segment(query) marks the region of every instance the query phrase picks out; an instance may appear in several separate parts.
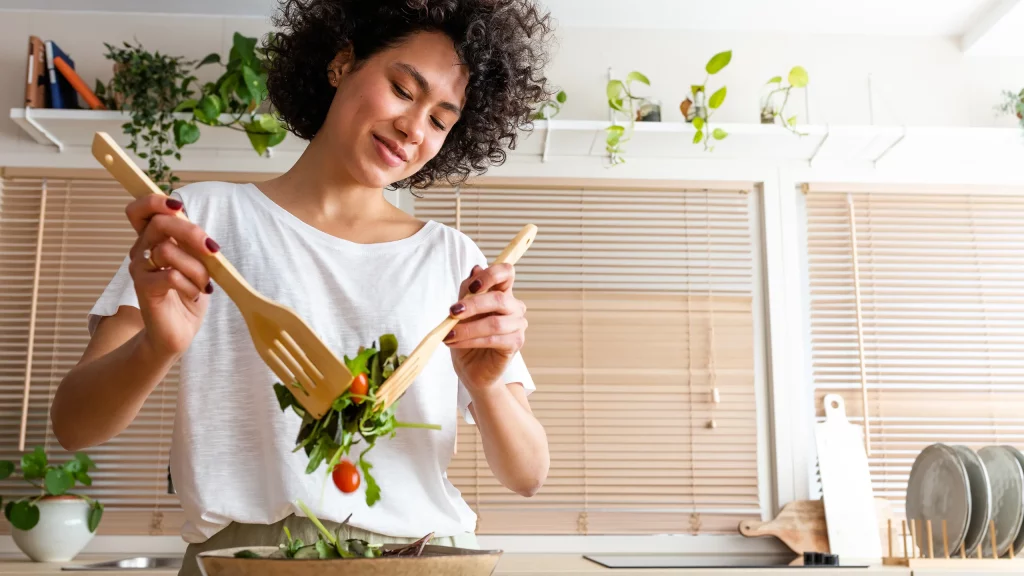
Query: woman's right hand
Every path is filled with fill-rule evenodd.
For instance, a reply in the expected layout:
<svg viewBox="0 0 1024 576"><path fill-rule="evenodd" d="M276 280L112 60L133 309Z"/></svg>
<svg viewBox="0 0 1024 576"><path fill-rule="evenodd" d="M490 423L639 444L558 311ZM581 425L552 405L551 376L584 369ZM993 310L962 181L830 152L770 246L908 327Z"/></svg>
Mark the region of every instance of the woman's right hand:
<svg viewBox="0 0 1024 576"><path fill-rule="evenodd" d="M198 331L208 305L208 295L214 291L208 272L197 256L217 252L220 248L200 227L175 215L184 208L180 200L155 194L134 201L125 209L129 220L138 234L138 238L129 252L130 260L129 270L138 296L146 340L158 353L177 358L183 354Z"/></svg>

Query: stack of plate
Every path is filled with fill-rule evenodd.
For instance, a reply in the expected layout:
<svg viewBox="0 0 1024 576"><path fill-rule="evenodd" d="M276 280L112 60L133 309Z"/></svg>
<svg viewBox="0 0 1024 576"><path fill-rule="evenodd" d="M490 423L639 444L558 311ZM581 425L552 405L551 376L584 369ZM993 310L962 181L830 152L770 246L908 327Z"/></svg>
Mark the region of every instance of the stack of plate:
<svg viewBox="0 0 1024 576"><path fill-rule="evenodd" d="M1012 548L1015 556L1024 551L1024 454L1012 446L987 446L976 452L965 446L951 446L937 443L926 447L918 456L913 465L907 487L906 512L908 520L918 522L916 541L921 551L929 551L927 532L923 529L930 519L932 526L932 548L938 557L944 550L942 524L945 520L950 555L960 556L961 545L967 557L976 557L980 546L983 557L993 557L990 521L995 524L997 556L1007 556Z"/></svg>

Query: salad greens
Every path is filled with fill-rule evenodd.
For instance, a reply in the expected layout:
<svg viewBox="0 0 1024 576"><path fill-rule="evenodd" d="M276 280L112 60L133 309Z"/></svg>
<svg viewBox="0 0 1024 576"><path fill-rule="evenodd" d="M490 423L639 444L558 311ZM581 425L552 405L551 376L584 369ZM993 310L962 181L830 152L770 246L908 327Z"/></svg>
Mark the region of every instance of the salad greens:
<svg viewBox="0 0 1024 576"><path fill-rule="evenodd" d="M341 539L340 534L351 517L351 515L332 533L326 528L305 504L299 501L298 505L317 528L319 533L316 542L305 544L302 539L293 538L288 528L284 526L285 541L279 545L278 550L269 558L305 559L372 558L399 556L420 556L426 545L433 537L433 533L429 534L409 545L385 550L379 545L372 545L361 539ZM261 558L262 556L250 550L240 550L233 555L237 558Z"/></svg>
<svg viewBox="0 0 1024 576"><path fill-rule="evenodd" d="M314 473L326 460L328 474L333 476L334 483L342 492L350 493L359 488L360 475L351 462L344 460L353 446L362 442L365 446L358 456L358 466L366 483L365 499L368 506L373 506L381 497L379 485L371 474L372 465L365 457L375 445L376 440L387 435L394 436L398 428L442 429L436 425L399 422L395 416L396 403L386 410L376 402L378 389L390 375L406 360L406 356L398 354L398 340L392 333L379 337L379 349L375 341L369 348L361 347L354 358L344 357L345 363L355 380L333 403L330 409L319 419L315 419L305 411L289 389L279 382L273 385L282 412L290 408L302 418L294 452L303 449L309 458L306 474Z"/></svg>

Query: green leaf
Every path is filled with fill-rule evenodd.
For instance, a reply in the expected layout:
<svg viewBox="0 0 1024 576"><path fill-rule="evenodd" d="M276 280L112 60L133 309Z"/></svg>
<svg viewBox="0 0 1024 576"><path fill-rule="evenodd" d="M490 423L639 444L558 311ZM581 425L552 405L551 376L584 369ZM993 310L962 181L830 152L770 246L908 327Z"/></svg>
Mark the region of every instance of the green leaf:
<svg viewBox="0 0 1024 576"><path fill-rule="evenodd" d="M42 447L36 447L32 453L23 454L21 464L23 476L27 480L43 478L48 462L47 457Z"/></svg>
<svg viewBox="0 0 1024 576"><path fill-rule="evenodd" d="M53 495L62 495L74 485L74 478L63 469L52 468L47 471L45 478L45 485L47 492Z"/></svg>
<svg viewBox="0 0 1024 576"><path fill-rule="evenodd" d="M379 340L379 353L381 357L388 358L398 352L398 344L396 336L393 334L383 334Z"/></svg>
<svg viewBox="0 0 1024 576"><path fill-rule="evenodd" d="M565 92L563 91L559 91L556 96L556 101L560 103L560 104L564 104L567 100L567 96Z"/></svg>
<svg viewBox="0 0 1024 576"><path fill-rule="evenodd" d="M712 95L709 99L708 104L709 108L714 109L719 108L725 100L727 91L727 87L723 86L723 87L716 91Z"/></svg>
<svg viewBox="0 0 1024 576"><path fill-rule="evenodd" d="M218 123L218 118L223 110L223 102L220 97L214 94L208 94L201 99L194 111L194 114L199 121L209 124L213 124Z"/></svg>
<svg viewBox="0 0 1024 576"><path fill-rule="evenodd" d="M693 143L695 144L699 143L703 140L704 136L704 135L703 131L697 131L694 136L693 139Z"/></svg>
<svg viewBox="0 0 1024 576"><path fill-rule="evenodd" d="M175 120L173 129L175 140L175 145L179 149L198 140L200 136L200 130L194 123L179 119Z"/></svg>
<svg viewBox="0 0 1024 576"><path fill-rule="evenodd" d="M10 511L9 520L14 527L23 531L31 530L38 523L40 516L39 508L25 500L14 502Z"/></svg>
<svg viewBox="0 0 1024 576"><path fill-rule="evenodd" d="M221 78L220 86L219 86L216 91L220 96L223 103L231 102L232 96L241 80L241 74L237 72L227 74Z"/></svg>
<svg viewBox="0 0 1024 576"><path fill-rule="evenodd" d="M257 38L246 37L235 31L233 38L233 49L244 65L252 65L256 61L255 53L255 49L257 42Z"/></svg>
<svg viewBox="0 0 1024 576"><path fill-rule="evenodd" d="M712 75L717 73L726 67L731 62L732 54L732 50L721 52L713 56L707 63L706 68L707 73Z"/></svg>
<svg viewBox="0 0 1024 576"><path fill-rule="evenodd" d="M340 555L334 546L334 545L321 539L316 542L315 546L319 559L327 559L340 558Z"/></svg>
<svg viewBox="0 0 1024 576"><path fill-rule="evenodd" d="M294 396L288 388L279 382L272 385L280 407L282 411L286 410L290 406L297 405Z"/></svg>
<svg viewBox="0 0 1024 576"><path fill-rule="evenodd" d="M235 558L250 559L258 559L262 557L256 553L249 550L242 550L235 553L234 556Z"/></svg>
<svg viewBox="0 0 1024 576"><path fill-rule="evenodd" d="M765 84L781 84L782 80L782 76L774 76Z"/></svg>
<svg viewBox="0 0 1024 576"><path fill-rule="evenodd" d="M606 90L607 98L611 101L615 100L616 101L621 100L625 90L624 84L619 80L612 80L607 83Z"/></svg>
<svg viewBox="0 0 1024 576"><path fill-rule="evenodd" d="M195 66L198 68L208 64L217 63L221 63L220 56L218 53L211 53L205 57Z"/></svg>
<svg viewBox="0 0 1024 576"><path fill-rule="evenodd" d="M266 82L264 77L248 66L243 66L242 72L246 85L250 97L258 103L265 99L266 95Z"/></svg>
<svg viewBox="0 0 1024 576"><path fill-rule="evenodd" d="M15 466L13 462L4 460L0 460L0 480L6 479L12 475L15 469Z"/></svg>
<svg viewBox="0 0 1024 576"><path fill-rule="evenodd" d="M278 120L271 114L261 114L259 117L257 122L259 127L263 130L269 133L277 132L281 130L281 126Z"/></svg>
<svg viewBox="0 0 1024 576"><path fill-rule="evenodd" d="M720 128L717 128L713 130L712 136L717 140L721 140L727 137L728 133L724 130Z"/></svg>
<svg viewBox="0 0 1024 576"><path fill-rule="evenodd" d="M74 475L74 476L77 481L85 486L92 486L92 480L90 476L85 472L80 471Z"/></svg>
<svg viewBox="0 0 1024 576"><path fill-rule="evenodd" d="M807 71L802 66L796 66L789 71L788 81L793 87L800 88L807 86L809 79Z"/></svg>
<svg viewBox="0 0 1024 576"><path fill-rule="evenodd" d="M5 517L9 522L11 519L11 515L14 506L16 502L14 501L9 501L4 507L4 513Z"/></svg>
<svg viewBox="0 0 1024 576"><path fill-rule="evenodd" d="M357 354L356 358L350 359L346 356L344 357L345 363L351 373L355 376L361 373L367 372L367 368L369 359L379 352L373 348L365 348Z"/></svg>
<svg viewBox="0 0 1024 576"><path fill-rule="evenodd" d="M616 111L625 112L623 100L619 99L614 100L609 100L608 103L609 107Z"/></svg>
<svg viewBox="0 0 1024 576"><path fill-rule="evenodd" d="M310 459L306 469L306 473L310 474L317 470L327 456L326 447L326 438L321 437L317 441L310 454Z"/></svg>
<svg viewBox="0 0 1024 576"><path fill-rule="evenodd" d="M373 466L367 461L363 459L362 453L359 459L359 466L362 472L366 487L365 499L367 506L373 506L376 502L380 500L380 488L373 476L371 475L370 470Z"/></svg>
<svg viewBox="0 0 1024 576"><path fill-rule="evenodd" d="M634 81L650 86L650 82L648 78L643 74L637 71L632 71L627 75L626 82L628 83Z"/></svg>
<svg viewBox="0 0 1024 576"><path fill-rule="evenodd" d="M787 124L792 127L796 125L797 121L797 117L798 116L794 115L787 120Z"/></svg>
<svg viewBox="0 0 1024 576"><path fill-rule="evenodd" d="M63 465L63 470L67 473L72 476L81 471L82 471L83 465L80 461L76 459L72 459Z"/></svg>
<svg viewBox="0 0 1024 576"><path fill-rule="evenodd" d="M175 107L173 111L176 112L183 112L192 111L198 104L198 100L194 99L189 99L182 102Z"/></svg>
<svg viewBox="0 0 1024 576"><path fill-rule="evenodd" d="M91 505L88 518L88 527L90 532L94 533L98 527L102 519L104 508L100 502L94 500Z"/></svg>
<svg viewBox="0 0 1024 576"><path fill-rule="evenodd" d="M696 130L700 131L704 128L705 121L703 117L698 116L693 119L692 123Z"/></svg>

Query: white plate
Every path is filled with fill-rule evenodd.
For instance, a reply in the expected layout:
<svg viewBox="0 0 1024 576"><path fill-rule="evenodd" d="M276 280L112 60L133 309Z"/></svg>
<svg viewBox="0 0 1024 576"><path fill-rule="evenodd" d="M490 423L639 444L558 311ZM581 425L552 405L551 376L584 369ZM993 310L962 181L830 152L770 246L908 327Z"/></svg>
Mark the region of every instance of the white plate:
<svg viewBox="0 0 1024 576"><path fill-rule="evenodd" d="M993 512L992 519L995 523L997 547L997 555L1002 556L1006 554L1016 538L1024 521L1024 468L1011 451L1002 446L987 446L977 451L984 463L989 476ZM991 536L983 539L982 547L984 557L992 557Z"/></svg>
<svg viewBox="0 0 1024 576"><path fill-rule="evenodd" d="M970 508L970 519L965 544L967 556L974 557L977 548L988 535L988 528L992 510L990 488L988 474L983 462L977 454L967 446L958 445L953 447L956 451L965 465L969 480ZM950 549L950 555L958 555L959 547Z"/></svg>
<svg viewBox="0 0 1024 576"><path fill-rule="evenodd" d="M971 508L968 474L965 465L954 449L946 445L937 443L927 447L919 453L912 467L907 485L906 514L908 521L916 521L916 540L920 553L928 554L927 532L926 527L929 520L932 524L932 547L940 555L943 549L942 521L946 519L950 550L959 550L967 535Z"/></svg>

